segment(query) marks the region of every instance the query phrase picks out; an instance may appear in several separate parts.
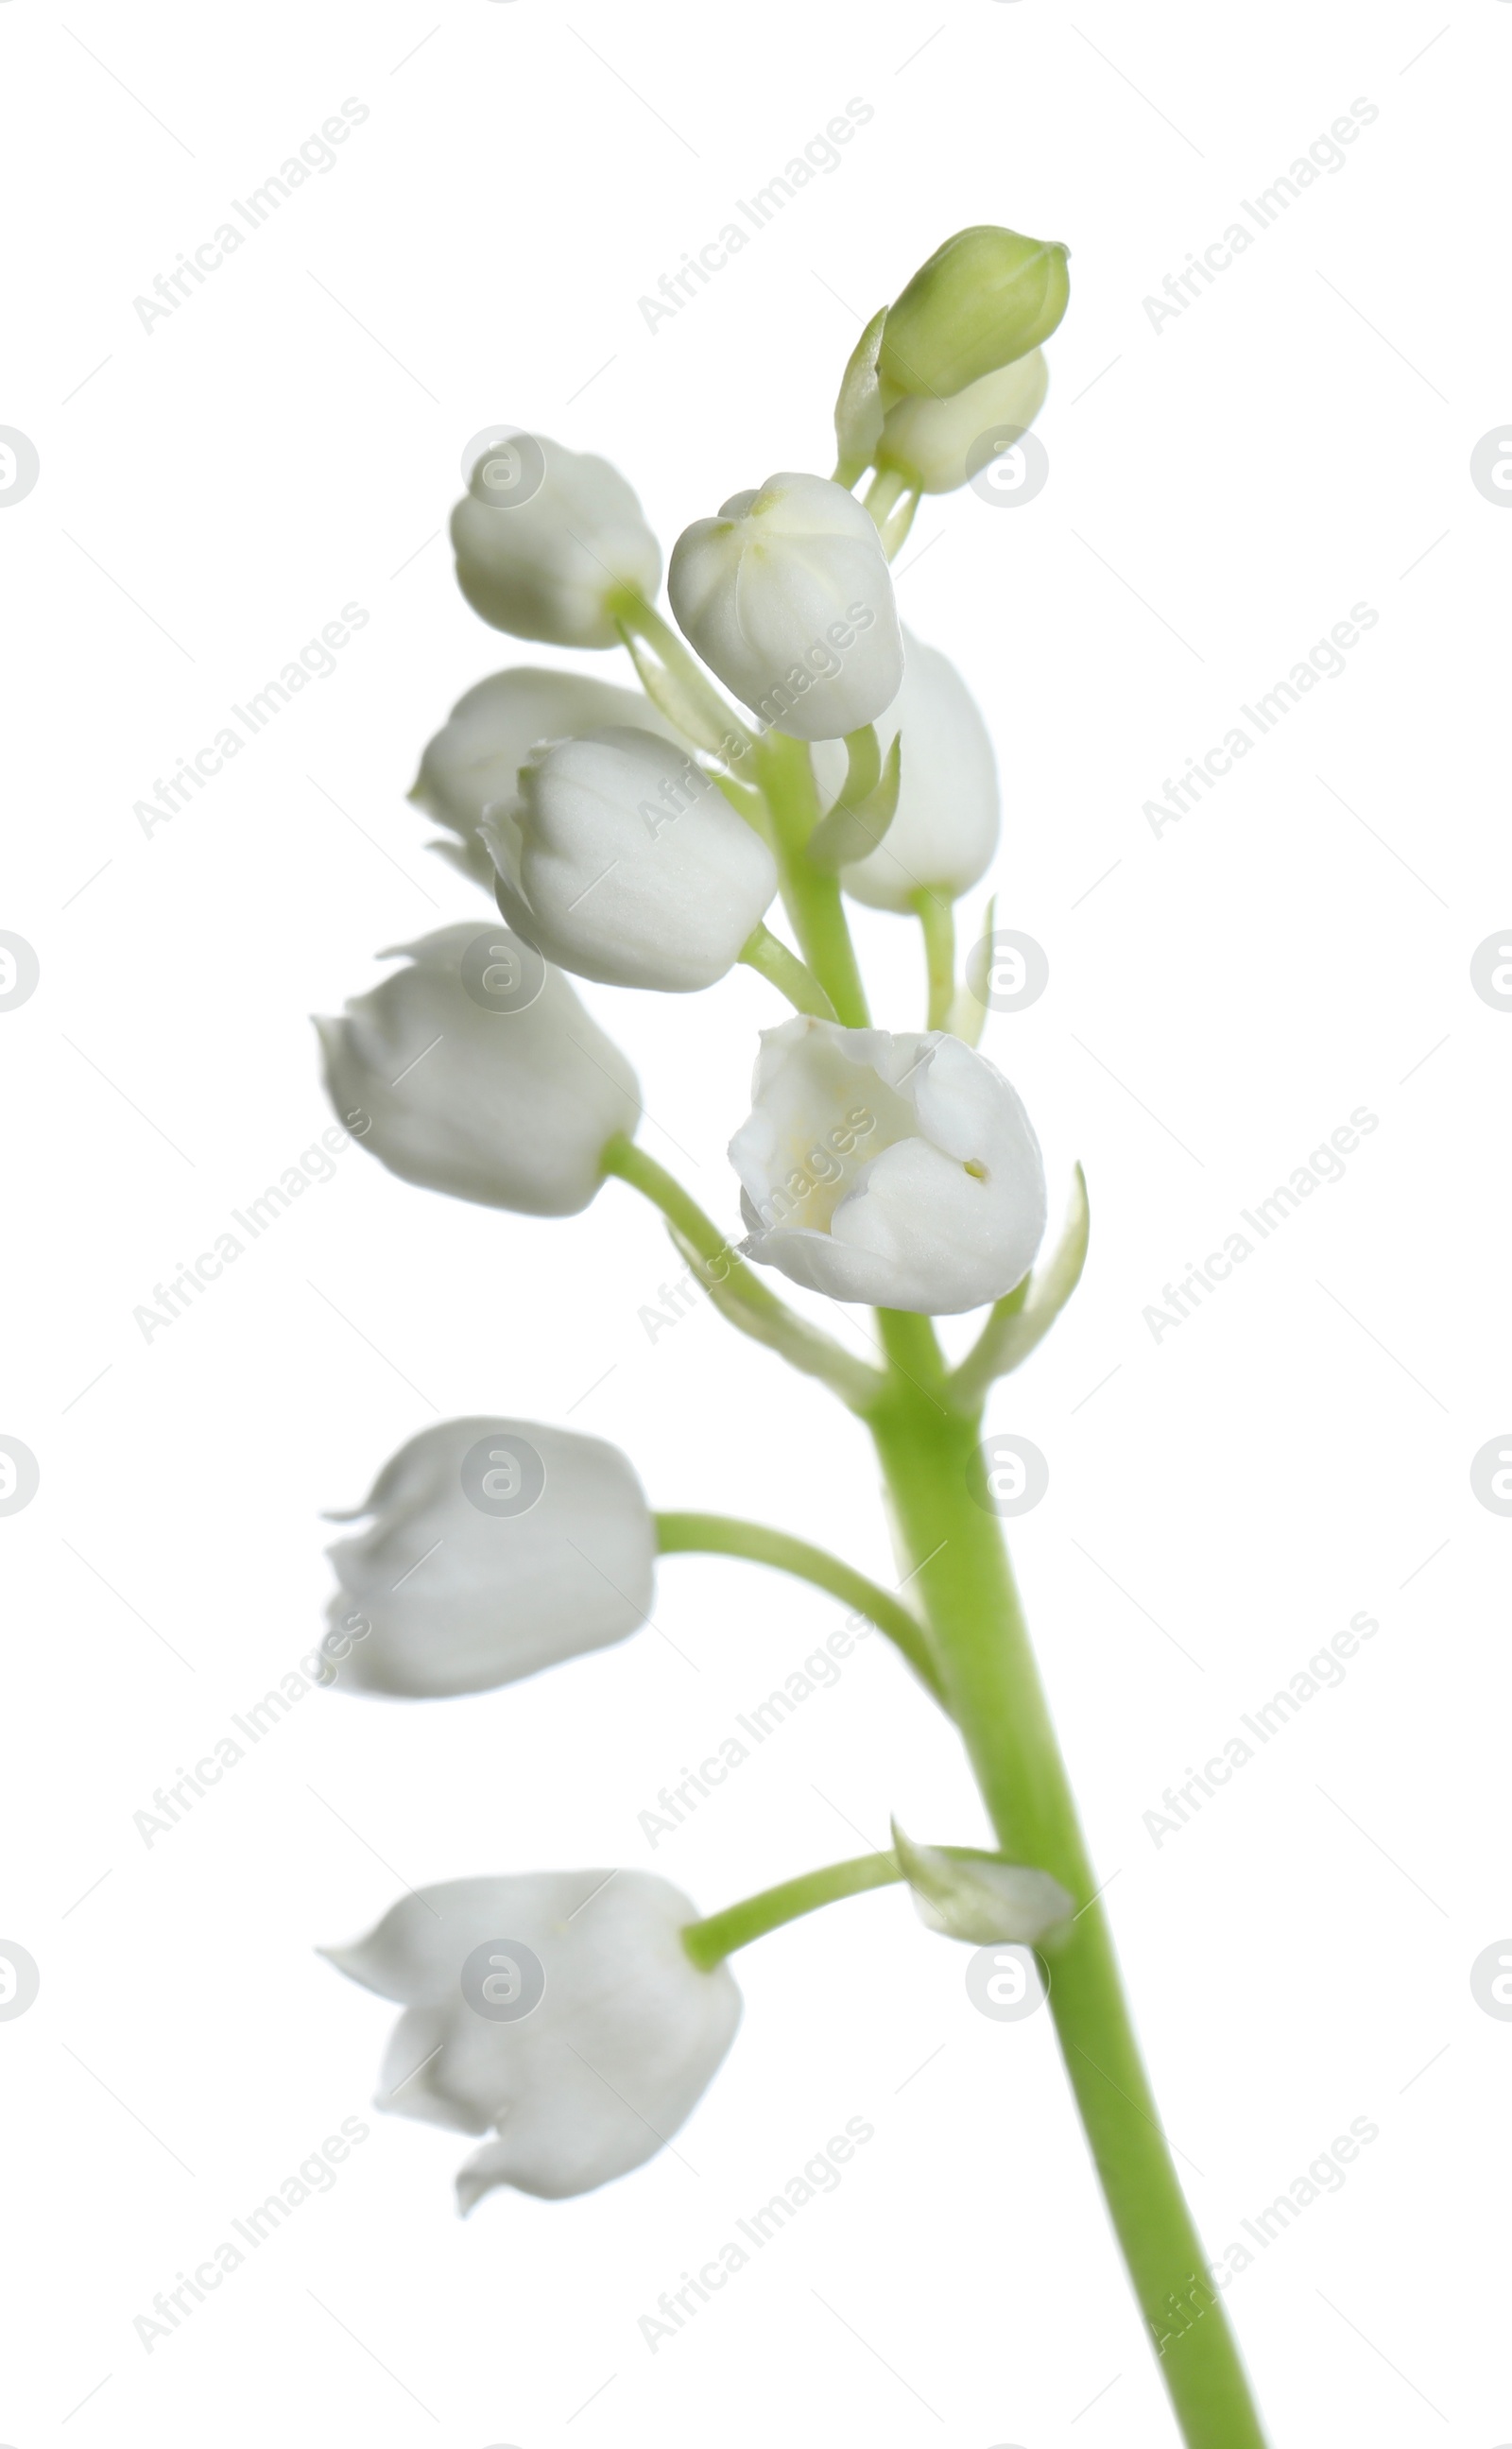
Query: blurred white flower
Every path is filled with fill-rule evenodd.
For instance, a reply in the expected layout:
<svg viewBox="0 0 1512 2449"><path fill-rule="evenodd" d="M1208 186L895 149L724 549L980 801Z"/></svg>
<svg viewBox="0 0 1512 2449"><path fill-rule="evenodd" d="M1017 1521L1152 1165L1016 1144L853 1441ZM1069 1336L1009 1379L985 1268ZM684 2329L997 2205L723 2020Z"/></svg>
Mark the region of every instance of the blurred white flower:
<svg viewBox="0 0 1512 2449"><path fill-rule="evenodd" d="M469 492L453 510L450 526L459 587L469 604L490 626L523 638L571 646L606 647L620 643L611 606L616 593L628 590L651 599L660 584L660 550L630 485L608 461L574 453L542 435L518 437L509 481L495 480L501 458L485 451L473 472Z"/></svg>
<svg viewBox="0 0 1512 2449"><path fill-rule="evenodd" d="M782 472L725 502L718 517L696 522L680 535L669 564L668 594L681 629L713 670L764 723L790 736L808 741L841 737L875 720L894 698L902 678L903 653L888 561L872 518L842 486L814 474Z"/></svg>
<svg viewBox="0 0 1512 2449"><path fill-rule="evenodd" d="M896 812L878 848L842 871L842 884L851 897L875 907L907 913L922 887L953 900L981 878L996 851L999 822L998 781L991 742L977 704L951 661L904 629L905 665L902 687L875 726L883 758L901 729L901 780ZM813 751L814 771L827 806L846 780L847 759L840 742L820 742Z"/></svg>
<svg viewBox="0 0 1512 2449"><path fill-rule="evenodd" d="M518 774L532 750L543 743L581 736L612 724L633 724L682 745L674 730L645 695L587 676L526 666L492 674L470 689L454 705L445 725L429 742L410 799L458 838L433 846L491 894L496 871L477 830L486 813L514 816L519 809Z"/></svg>
<svg viewBox="0 0 1512 2449"><path fill-rule="evenodd" d="M499 921L452 925L392 952L411 963L348 1005L344 1017L316 1020L324 1052L327 1089L336 1111L389 1169L408 1181L478 1203L541 1215L575 1214L591 1201L602 1180L602 1151L613 1135L633 1132L641 1110L636 1076L623 1055L589 1017L565 979Z"/></svg>
<svg viewBox="0 0 1512 2449"><path fill-rule="evenodd" d="M601 982L671 992L703 989L727 974L777 891L777 871L770 849L688 754L641 728L612 726L550 746L522 768L516 811L493 810L481 829L498 873L500 903L518 931L561 967Z"/></svg>
<svg viewBox="0 0 1512 2449"><path fill-rule="evenodd" d="M364 1939L322 1952L348 1976L406 2007L385 2055L380 2107L473 2134L497 2133L459 2172L456 2190L464 2212L495 2185L555 2200L589 2190L645 2163L680 2128L720 2065L738 2023L742 2000L728 1967L695 1968L679 1937L697 1911L671 1884L646 1872L588 1870L459 1880L417 1891L393 1907Z"/></svg>
<svg viewBox="0 0 1512 2449"><path fill-rule="evenodd" d="M624 1638L647 1619L654 1589L655 1531L640 1482L621 1450L593 1437L519 1419L470 1417L427 1428L387 1461L364 1504L336 1520L370 1518L368 1528L327 1552L340 1583L327 1612L336 1630L360 1620L370 1630L335 1672L343 1687L406 1697L448 1696L489 1689Z"/></svg>
<svg viewBox="0 0 1512 2449"><path fill-rule="evenodd" d="M1045 1226L1046 1196L1041 1151L1020 1099L993 1065L959 1040L938 1032L896 1034L798 1016L762 1034L750 1116L729 1146L750 1233L745 1255L833 1298L937 1315L961 1312L998 1299L1020 1282L1034 1258Z"/></svg>

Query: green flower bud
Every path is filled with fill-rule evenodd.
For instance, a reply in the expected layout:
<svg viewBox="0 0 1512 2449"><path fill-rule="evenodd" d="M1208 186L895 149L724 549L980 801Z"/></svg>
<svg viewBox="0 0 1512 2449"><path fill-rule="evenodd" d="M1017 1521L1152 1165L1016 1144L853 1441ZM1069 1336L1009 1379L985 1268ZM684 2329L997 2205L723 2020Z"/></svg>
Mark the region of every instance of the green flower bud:
<svg viewBox="0 0 1512 2449"><path fill-rule="evenodd" d="M1067 248L1058 242L1041 242L1002 228L984 225L961 231L946 241L915 274L887 315L877 363L879 377L898 393L948 396L1038 347L1055 331L1064 313L1068 296Z"/></svg>

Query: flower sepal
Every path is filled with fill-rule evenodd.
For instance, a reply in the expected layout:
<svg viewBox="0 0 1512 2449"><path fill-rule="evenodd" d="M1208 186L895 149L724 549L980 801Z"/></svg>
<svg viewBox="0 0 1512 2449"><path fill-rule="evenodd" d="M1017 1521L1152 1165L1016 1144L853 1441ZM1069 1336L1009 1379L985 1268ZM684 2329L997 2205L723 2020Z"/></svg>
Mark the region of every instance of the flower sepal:
<svg viewBox="0 0 1512 2449"><path fill-rule="evenodd" d="M871 770L876 778L871 789L852 798L854 759L838 800L817 822L806 847L810 864L825 874L838 874L842 869L870 856L881 843L898 810L901 782L902 732L895 733L879 772L879 752L873 726L868 726Z"/></svg>
<svg viewBox="0 0 1512 2449"><path fill-rule="evenodd" d="M921 1921L939 1934L972 1944L1036 1943L1069 1919L1075 1909L1073 1897L1049 1874L1034 1867L1007 1863L996 1856L968 1849L947 1849L909 1842L894 1819L890 1824L895 1855L910 1889Z"/></svg>

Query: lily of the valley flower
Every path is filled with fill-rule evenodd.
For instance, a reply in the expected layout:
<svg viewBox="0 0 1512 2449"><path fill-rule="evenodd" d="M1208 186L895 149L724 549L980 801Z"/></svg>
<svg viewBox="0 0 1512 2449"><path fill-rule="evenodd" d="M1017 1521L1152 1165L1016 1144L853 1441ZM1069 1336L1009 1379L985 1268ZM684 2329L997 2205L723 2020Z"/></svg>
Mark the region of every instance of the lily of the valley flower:
<svg viewBox="0 0 1512 2449"><path fill-rule="evenodd" d="M641 727L611 726L550 746L523 767L515 808L495 807L481 828L498 873L500 904L519 933L565 969L601 982L679 993L708 987L729 971L775 894L778 875L770 849L687 753Z"/></svg>
<svg viewBox="0 0 1512 2449"><path fill-rule="evenodd" d="M939 494L960 489L980 470L970 461L973 446L986 446L990 438L1005 430L1026 431L1043 404L1048 385L1048 370L1043 352L1037 349L1017 361L987 374L952 395L941 399L920 395L904 398L887 412L875 453L877 467L897 471L914 490Z"/></svg>
<svg viewBox="0 0 1512 2449"><path fill-rule="evenodd" d="M886 406L888 394L947 397L1040 346L1058 327L1069 299L1068 250L1060 242L1041 242L1002 227L980 224L955 233L915 273L887 313L876 358Z"/></svg>
<svg viewBox="0 0 1512 2449"><path fill-rule="evenodd" d="M750 1116L729 1146L740 1183L749 1257L833 1298L937 1315L962 1312L1000 1298L1023 1280L1044 1232L1047 1195L1038 1142L1015 1090L986 1059L943 1032L896 1034L798 1016L762 1034Z"/></svg>
<svg viewBox="0 0 1512 2449"><path fill-rule="evenodd" d="M725 502L717 517L695 522L679 539L669 565L668 594L680 627L709 666L762 722L794 738L810 741L841 737L875 720L890 703L902 679L903 651L888 562L873 520L841 485L812 474L782 472Z"/></svg>
<svg viewBox="0 0 1512 2449"><path fill-rule="evenodd" d="M905 670L901 690L875 726L883 757L902 730L901 777L896 811L882 841L868 857L841 870L844 888L852 897L873 907L908 913L922 888L953 900L979 879L992 859L998 840L999 792L993 749L979 709L952 662L905 630ZM818 743L813 750L813 767L826 801L836 796L846 779L847 758L839 743Z"/></svg>
<svg viewBox="0 0 1512 2449"><path fill-rule="evenodd" d="M646 1621L653 1595L655 1531L639 1480L620 1449L589 1437L518 1419L470 1417L428 1428L385 1464L364 1504L343 1519L367 1518L369 1527L328 1551L340 1585L329 1607L329 1621L337 1630L359 1619L369 1629L335 1672L342 1687L401 1697L443 1697L489 1689L622 1639Z"/></svg>
<svg viewBox="0 0 1512 2449"><path fill-rule="evenodd" d="M539 1215L571 1215L588 1205L603 1180L602 1152L612 1136L633 1131L641 1109L635 1074L620 1051L591 1020L565 979L498 920L492 928L458 923L394 951L411 964L348 1004L344 1017L318 1021L329 1095L340 1115L361 1110L371 1121L362 1143L400 1178L470 1201Z"/></svg>
<svg viewBox="0 0 1512 2449"><path fill-rule="evenodd" d="M522 638L581 647L608 647L620 642L611 601L624 590L654 597L660 578L660 551L632 488L611 464L592 454L578 454L543 436L523 437L542 461L512 498L508 491L490 490L491 456L486 453L472 472L469 492L453 511L450 526L459 587L469 604L490 626Z"/></svg>
<svg viewBox="0 0 1512 2449"><path fill-rule="evenodd" d="M590 1870L458 1880L418 1891L394 1906L364 1939L324 1952L347 1975L405 2008L384 2060L379 2107L490 2139L459 2172L456 2190L464 2213L495 2185L555 2200L590 2190L646 2162L682 2126L725 2055L739 2021L741 1996L726 1966L695 1968L679 1937L696 1911L671 1884L646 1872Z"/></svg>
<svg viewBox="0 0 1512 2449"><path fill-rule="evenodd" d="M469 690L455 704L446 723L428 744L410 799L458 839L434 846L491 894L496 871L478 832L483 817L491 812L507 818L519 813L518 771L536 747L615 724L634 724L675 742L677 735L644 695L588 676L525 666L492 674Z"/></svg>

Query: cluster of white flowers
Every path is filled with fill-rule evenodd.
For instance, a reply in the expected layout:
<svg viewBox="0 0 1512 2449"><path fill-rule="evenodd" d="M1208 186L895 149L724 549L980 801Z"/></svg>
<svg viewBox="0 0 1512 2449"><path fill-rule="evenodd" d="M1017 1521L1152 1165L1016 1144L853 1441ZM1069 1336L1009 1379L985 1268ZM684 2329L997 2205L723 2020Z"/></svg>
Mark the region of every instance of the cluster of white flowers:
<svg viewBox="0 0 1512 2449"><path fill-rule="evenodd" d="M1016 1090L975 1048L983 1012L955 982L950 906L983 877L998 844L999 787L987 728L956 667L900 626L889 566L921 495L963 485L969 448L988 427L1027 424L1045 395L1042 343L1065 310L1065 249L983 228L950 240L867 329L839 393L836 474L779 472L684 529L667 564L674 629L654 607L663 559L631 486L603 460L522 435L501 490L497 459L481 460L450 527L465 598L492 627L567 649L629 648L642 691L558 669L511 668L469 690L425 751L412 797L447 833L446 855L495 896L502 924L462 920L399 950L404 966L319 1026L333 1103L372 1118L362 1145L404 1180L484 1205L553 1217L581 1211L613 1172L660 1200L691 1261L731 1317L853 1399L857 1379L883 1382L781 1302L747 1262L830 1299L931 1318L1008 1301L1024 1283L1045 1231L1045 1181L1036 1136ZM683 1944L694 1908L645 1873L578 1871L465 1880L409 1898L334 1962L405 2008L385 2066L385 2106L493 2137L460 2176L464 2207L499 2183L552 2197L586 2189L643 2161L685 2119L732 2040L740 2002L727 1968ZM649 1611L659 1525L625 1457L593 1438L501 1416L430 1427L384 1465L360 1514L368 1526L336 1545L335 1619L371 1627L341 1684L407 1699L474 1694L626 1637ZM564 975L679 994L707 990L743 959L797 1007L761 1037L751 1110L729 1143L747 1237L732 1248L636 1146L637 1077ZM932 978L928 1028L893 1032L871 1024L849 943L845 898L923 921ZM946 1930L1035 1938L1071 1901L1046 1873L1017 1869L953 1906L951 1857L923 1849L895 1863ZM496 1943L517 2003L524 1957L545 1984L517 2015L480 2006L466 1968ZM935 1686L927 1628L877 1597L878 1618ZM766 926L780 898L796 943ZM469 968L483 935L491 966L482 981Z"/></svg>

